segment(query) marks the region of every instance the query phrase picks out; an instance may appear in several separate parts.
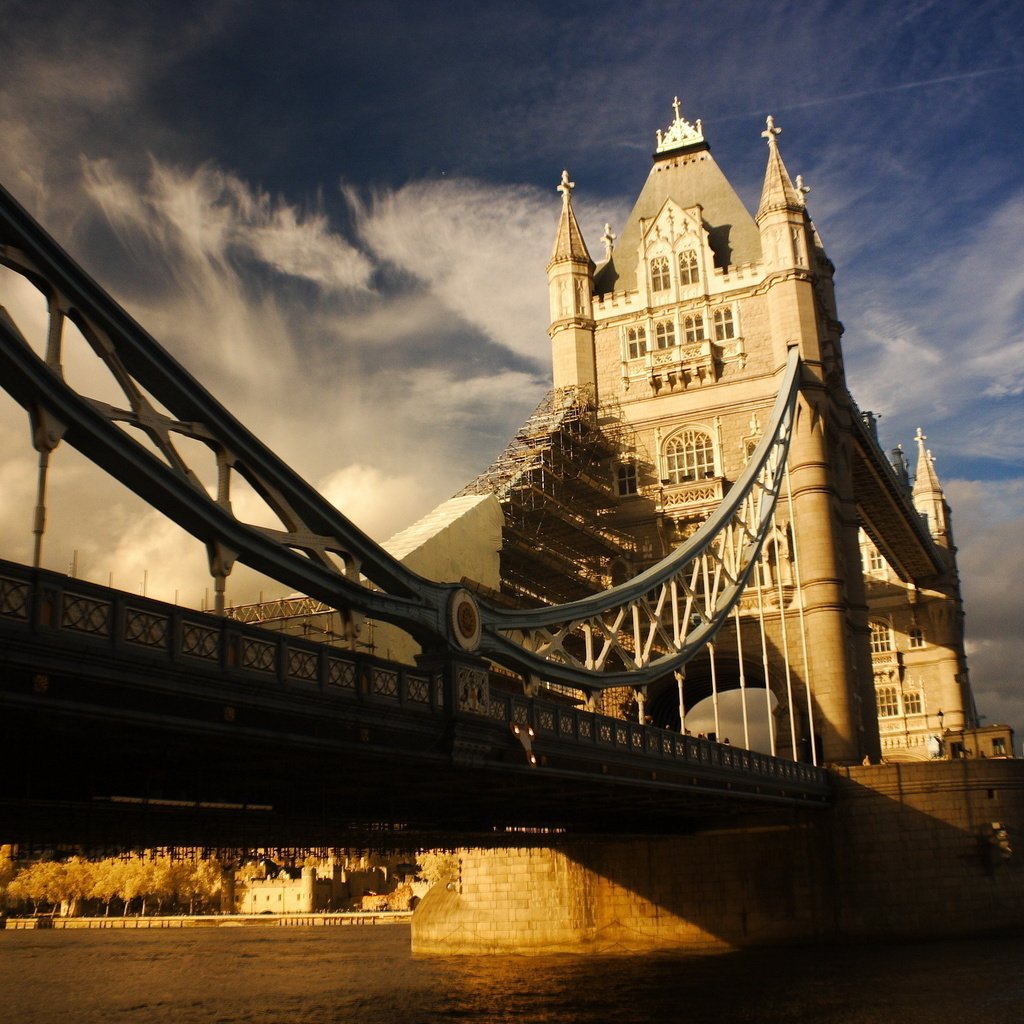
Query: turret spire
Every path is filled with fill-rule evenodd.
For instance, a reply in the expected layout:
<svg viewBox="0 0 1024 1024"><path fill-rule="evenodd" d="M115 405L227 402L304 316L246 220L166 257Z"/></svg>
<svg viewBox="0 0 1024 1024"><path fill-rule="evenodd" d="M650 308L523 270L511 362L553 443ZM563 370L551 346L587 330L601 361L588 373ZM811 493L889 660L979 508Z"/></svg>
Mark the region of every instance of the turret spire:
<svg viewBox="0 0 1024 1024"><path fill-rule="evenodd" d="M582 262L590 266L593 265L572 207L572 193L576 183L570 180L569 171L563 170L560 181L556 189L562 195L562 209L554 245L549 262L568 260Z"/></svg>
<svg viewBox="0 0 1024 1024"><path fill-rule="evenodd" d="M547 268L551 317L549 332L552 342L553 382L557 388L583 388L592 395L596 387L596 369L594 343L593 286L594 263L589 254L573 209L572 192L576 185L564 169L556 190L561 194L562 202L555 242Z"/></svg>
<svg viewBox="0 0 1024 1024"><path fill-rule="evenodd" d="M934 458L930 450L925 447L926 436L919 427L915 435L918 451L917 467L912 494L915 507L927 520L930 533L937 542L948 547L952 546L949 509L934 466Z"/></svg>
<svg viewBox="0 0 1024 1024"><path fill-rule="evenodd" d="M799 188L795 187L785 167L780 154L777 139L782 130L776 123L772 115L766 117L766 129L760 134L768 141L769 155L760 203L755 219L759 224L765 215L776 210L803 212L805 203L804 197L809 189L805 189L801 178Z"/></svg>

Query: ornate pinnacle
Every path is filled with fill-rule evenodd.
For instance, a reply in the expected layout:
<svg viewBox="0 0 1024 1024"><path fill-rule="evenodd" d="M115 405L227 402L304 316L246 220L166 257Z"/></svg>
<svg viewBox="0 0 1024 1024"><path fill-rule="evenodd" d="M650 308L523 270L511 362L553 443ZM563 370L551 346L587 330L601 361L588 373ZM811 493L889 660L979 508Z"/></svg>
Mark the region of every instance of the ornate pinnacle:
<svg viewBox="0 0 1024 1024"><path fill-rule="evenodd" d="M576 183L569 180L569 174L567 170L563 170L559 184L556 190L562 193L563 203L567 205L569 203L572 191L575 187Z"/></svg>
<svg viewBox="0 0 1024 1024"><path fill-rule="evenodd" d="M698 119L694 125L682 118L679 96L676 96L673 101L674 120L663 133L659 128L656 132L657 143L656 152L659 153L704 141L702 131L702 122Z"/></svg>
<svg viewBox="0 0 1024 1024"><path fill-rule="evenodd" d="M604 233L601 238L601 240L604 244L605 248L605 257L606 259L610 258L612 251L614 242L617 236L611 232L610 224L606 223Z"/></svg>
<svg viewBox="0 0 1024 1024"><path fill-rule="evenodd" d="M797 175L796 180L795 189L802 205L806 205L806 196L810 193L811 188L805 185L803 181L802 175Z"/></svg>
<svg viewBox="0 0 1024 1024"><path fill-rule="evenodd" d="M769 114L766 119L766 130L761 133L761 136L767 139L770 146L775 144L775 137L782 132L781 127L776 126L773 116Z"/></svg>

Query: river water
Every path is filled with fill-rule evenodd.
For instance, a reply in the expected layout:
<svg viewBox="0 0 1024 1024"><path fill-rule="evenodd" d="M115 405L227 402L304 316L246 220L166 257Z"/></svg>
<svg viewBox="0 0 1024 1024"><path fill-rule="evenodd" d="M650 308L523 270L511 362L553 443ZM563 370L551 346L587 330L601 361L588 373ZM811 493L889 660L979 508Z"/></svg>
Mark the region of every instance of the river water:
<svg viewBox="0 0 1024 1024"><path fill-rule="evenodd" d="M226 927L155 931L0 931L0 1023L9 1024L275 1024L502 1022L712 1024L934 1024L938 1021L1020 1024L1024 1019L1024 937L901 945L778 949L696 958L674 955L590 958L583 956L429 957L410 954L408 925L327 928Z"/></svg>

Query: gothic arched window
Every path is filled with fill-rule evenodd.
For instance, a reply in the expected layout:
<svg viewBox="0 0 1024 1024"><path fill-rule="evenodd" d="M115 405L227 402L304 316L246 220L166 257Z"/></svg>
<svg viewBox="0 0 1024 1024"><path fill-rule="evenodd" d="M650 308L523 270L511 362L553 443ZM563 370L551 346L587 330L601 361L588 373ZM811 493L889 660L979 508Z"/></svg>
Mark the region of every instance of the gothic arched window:
<svg viewBox="0 0 1024 1024"><path fill-rule="evenodd" d="M655 327L656 348L663 349L675 346L675 327L673 322L668 320L658 322Z"/></svg>
<svg viewBox="0 0 1024 1024"><path fill-rule="evenodd" d="M627 330L627 353L629 359L634 359L642 357L646 351L646 334L645 327L632 327Z"/></svg>
<svg viewBox="0 0 1024 1024"><path fill-rule="evenodd" d="M870 623L871 634L870 641L872 654L878 654L885 653L893 650L893 643L892 630L888 623L880 620L872 620Z"/></svg>
<svg viewBox="0 0 1024 1024"><path fill-rule="evenodd" d="M666 257L654 257L650 263L652 291L663 291L668 289L670 285L670 279L669 262Z"/></svg>
<svg viewBox="0 0 1024 1024"><path fill-rule="evenodd" d="M714 326L715 340L720 341L731 339L735 337L735 329L733 313L732 309L725 307L714 310Z"/></svg>
<svg viewBox="0 0 1024 1024"><path fill-rule="evenodd" d="M692 250L688 250L680 253L678 258L679 270L679 278L681 284L695 284L699 282L699 273L696 253Z"/></svg>
<svg viewBox="0 0 1024 1024"><path fill-rule="evenodd" d="M894 717L900 715L899 698L896 686L882 686L877 688L876 693L877 712L879 717Z"/></svg>
<svg viewBox="0 0 1024 1024"><path fill-rule="evenodd" d="M705 432L697 428L686 428L669 439L665 449L664 466L668 483L677 484L690 480L709 478L715 476L714 449L711 437Z"/></svg>
<svg viewBox="0 0 1024 1024"><path fill-rule="evenodd" d="M922 714L923 706L921 694L916 692L905 692L904 697L904 715L910 715Z"/></svg>
<svg viewBox="0 0 1024 1024"><path fill-rule="evenodd" d="M685 318L683 324L686 343L698 342L705 339L704 322L702 314L696 314Z"/></svg>

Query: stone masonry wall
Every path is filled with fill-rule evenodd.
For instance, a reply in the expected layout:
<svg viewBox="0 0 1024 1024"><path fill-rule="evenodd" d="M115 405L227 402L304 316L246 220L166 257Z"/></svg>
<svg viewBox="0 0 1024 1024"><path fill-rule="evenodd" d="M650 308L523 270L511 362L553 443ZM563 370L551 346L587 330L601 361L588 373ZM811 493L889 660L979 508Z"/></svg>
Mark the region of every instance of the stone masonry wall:
<svg viewBox="0 0 1024 1024"><path fill-rule="evenodd" d="M939 935L961 935L1024 926L1024 761L981 759L848 768L838 773L833 833L838 933L847 936L925 937ZM1005 836L995 833L993 823L1003 826Z"/></svg>

